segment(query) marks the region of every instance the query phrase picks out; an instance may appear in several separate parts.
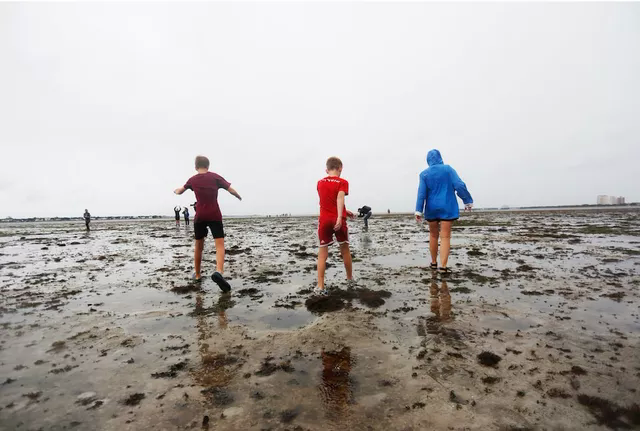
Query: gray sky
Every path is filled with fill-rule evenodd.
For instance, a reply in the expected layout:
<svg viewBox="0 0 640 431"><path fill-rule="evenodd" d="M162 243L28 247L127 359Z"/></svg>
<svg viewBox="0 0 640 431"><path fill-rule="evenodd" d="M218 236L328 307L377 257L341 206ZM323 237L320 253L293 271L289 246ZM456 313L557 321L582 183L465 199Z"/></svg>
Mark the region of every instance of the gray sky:
<svg viewBox="0 0 640 431"><path fill-rule="evenodd" d="M351 183L347 206L353 209L366 203L378 211L413 211L419 172L426 167L426 152L437 147L466 183L478 207L595 203L597 194L625 195L628 201L640 201L640 183L637 173L640 149L640 4L547 4L220 3L0 4L0 13L0 217L81 215L86 207L93 215L172 214L173 206L194 202L192 192L176 198L171 192L193 174L193 156L204 153L212 160L212 169L228 179L244 198L241 203L223 191L220 200L223 214L316 213L317 205L316 181L323 176L326 157L337 154L344 162L343 176Z"/></svg>

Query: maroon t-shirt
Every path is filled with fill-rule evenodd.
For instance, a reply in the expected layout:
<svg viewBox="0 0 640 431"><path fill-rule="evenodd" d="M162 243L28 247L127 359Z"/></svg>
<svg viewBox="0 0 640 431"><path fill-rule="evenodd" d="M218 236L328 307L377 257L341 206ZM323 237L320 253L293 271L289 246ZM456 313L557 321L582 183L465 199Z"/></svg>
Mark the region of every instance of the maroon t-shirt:
<svg viewBox="0 0 640 431"><path fill-rule="evenodd" d="M218 191L219 188L228 189L231 184L218 174L211 172L197 174L192 177L185 183L184 188L193 190L197 200L194 222L215 221L222 221L222 215L217 201Z"/></svg>

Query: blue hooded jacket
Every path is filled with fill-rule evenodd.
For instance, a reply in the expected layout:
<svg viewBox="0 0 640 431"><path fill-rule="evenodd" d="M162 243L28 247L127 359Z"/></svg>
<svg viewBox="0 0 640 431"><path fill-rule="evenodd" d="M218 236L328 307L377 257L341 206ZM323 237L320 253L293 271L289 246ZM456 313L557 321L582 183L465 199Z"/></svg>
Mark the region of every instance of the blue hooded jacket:
<svg viewBox="0 0 640 431"><path fill-rule="evenodd" d="M435 149L430 151L427 156L427 162L429 167L421 173L416 206L416 212L423 213L426 220L453 220L459 218L459 208L455 193L460 197L465 204L472 204L473 200L464 183L453 168L444 164L440 152Z"/></svg>

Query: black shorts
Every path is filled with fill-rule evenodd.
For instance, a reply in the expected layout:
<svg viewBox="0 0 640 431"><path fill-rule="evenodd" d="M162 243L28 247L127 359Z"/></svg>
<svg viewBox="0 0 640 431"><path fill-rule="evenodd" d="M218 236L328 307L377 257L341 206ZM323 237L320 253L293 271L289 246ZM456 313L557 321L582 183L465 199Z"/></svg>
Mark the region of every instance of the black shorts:
<svg viewBox="0 0 640 431"><path fill-rule="evenodd" d="M439 218L435 219L427 219L427 222L435 222L448 221L452 222L458 220L458 218L446 219L442 219Z"/></svg>
<svg viewBox="0 0 640 431"><path fill-rule="evenodd" d="M207 228L210 228L213 238L224 238L224 232L223 225L222 221L194 221L194 227L195 239L198 240L203 239L207 236L208 232Z"/></svg>

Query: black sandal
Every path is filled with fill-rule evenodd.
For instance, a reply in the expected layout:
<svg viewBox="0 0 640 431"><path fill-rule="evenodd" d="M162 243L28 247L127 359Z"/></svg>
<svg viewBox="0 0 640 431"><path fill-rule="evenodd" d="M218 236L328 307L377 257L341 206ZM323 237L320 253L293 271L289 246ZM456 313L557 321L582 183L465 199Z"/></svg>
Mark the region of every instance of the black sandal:
<svg viewBox="0 0 640 431"><path fill-rule="evenodd" d="M443 275L447 275L451 273L451 272L450 268L446 267L442 267L438 269Z"/></svg>
<svg viewBox="0 0 640 431"><path fill-rule="evenodd" d="M231 289L231 287L229 284L220 273L216 271L212 275L212 279L224 293L228 293Z"/></svg>
<svg viewBox="0 0 640 431"><path fill-rule="evenodd" d="M431 263L430 265L430 269L434 271L435 271L439 268L438 267L437 263Z"/></svg>

